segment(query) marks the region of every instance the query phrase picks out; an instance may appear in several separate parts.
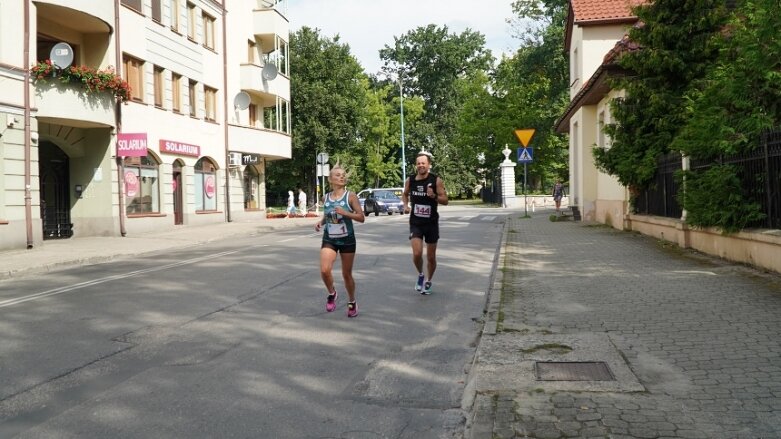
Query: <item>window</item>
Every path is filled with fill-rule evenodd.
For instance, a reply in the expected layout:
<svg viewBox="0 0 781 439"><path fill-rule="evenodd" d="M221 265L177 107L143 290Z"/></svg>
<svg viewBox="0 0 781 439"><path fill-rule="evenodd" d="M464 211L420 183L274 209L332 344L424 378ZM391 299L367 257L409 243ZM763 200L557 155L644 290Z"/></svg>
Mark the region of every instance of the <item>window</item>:
<svg viewBox="0 0 781 439"><path fill-rule="evenodd" d="M196 163L194 168L195 172L195 207L196 211L217 211L217 200L216 167L212 161L207 158L201 158Z"/></svg>
<svg viewBox="0 0 781 439"><path fill-rule="evenodd" d="M290 134L290 111L289 102L277 97L276 107L264 107L264 127L273 130Z"/></svg>
<svg viewBox="0 0 781 439"><path fill-rule="evenodd" d="M189 113L191 117L197 117L197 109L196 105L197 101L197 94L196 96L197 91L196 87L197 85L196 81L189 80L188 91L189 89Z"/></svg>
<svg viewBox="0 0 781 439"><path fill-rule="evenodd" d="M181 82L182 76L173 72L172 77L172 108L174 112L181 113Z"/></svg>
<svg viewBox="0 0 781 439"><path fill-rule="evenodd" d="M259 125L258 114L258 106L255 104L250 104L248 108L249 116L249 126L254 127L258 127Z"/></svg>
<svg viewBox="0 0 781 439"><path fill-rule="evenodd" d="M143 102L144 90L143 85L144 81L143 68L144 63L140 60L126 55L123 60L125 76L130 88L131 100L139 102Z"/></svg>
<svg viewBox="0 0 781 439"><path fill-rule="evenodd" d="M170 13L171 17L170 26L173 31L179 32L180 28L180 4L179 0L170 0Z"/></svg>
<svg viewBox="0 0 781 439"><path fill-rule="evenodd" d="M143 11L142 6L142 0L121 0L121 4L135 10L140 13L144 12Z"/></svg>
<svg viewBox="0 0 781 439"><path fill-rule="evenodd" d="M196 28L196 9L194 4L188 2L186 5L187 7L187 16L188 20L187 25L188 38L193 41L196 41L196 35L197 37Z"/></svg>
<svg viewBox="0 0 781 439"><path fill-rule="evenodd" d="M126 211L127 215L134 214L159 213L160 209L159 190L159 164L151 153L147 152L147 156L139 157L126 157L124 160L124 173L125 191Z"/></svg>
<svg viewBox="0 0 781 439"><path fill-rule="evenodd" d="M244 208L248 210L254 210L259 208L260 184L260 175L255 165L246 166L244 173Z"/></svg>
<svg viewBox="0 0 781 439"><path fill-rule="evenodd" d="M160 23L162 22L162 0L152 0L151 4L152 6L152 18L155 22Z"/></svg>
<svg viewBox="0 0 781 439"><path fill-rule="evenodd" d="M204 87L205 111L205 119L212 122L216 121L217 95L217 90L210 87Z"/></svg>
<svg viewBox="0 0 781 439"><path fill-rule="evenodd" d="M203 45L208 48L214 50L215 48L215 18L208 15L204 13L202 16L203 34Z"/></svg>
<svg viewBox="0 0 781 439"><path fill-rule="evenodd" d="M252 40L248 40L248 63L253 64L255 64L257 48L257 44Z"/></svg>
<svg viewBox="0 0 781 439"><path fill-rule="evenodd" d="M154 105L159 108L163 108L165 78L164 77L164 70L158 66L154 66L154 73L153 77L154 81Z"/></svg>

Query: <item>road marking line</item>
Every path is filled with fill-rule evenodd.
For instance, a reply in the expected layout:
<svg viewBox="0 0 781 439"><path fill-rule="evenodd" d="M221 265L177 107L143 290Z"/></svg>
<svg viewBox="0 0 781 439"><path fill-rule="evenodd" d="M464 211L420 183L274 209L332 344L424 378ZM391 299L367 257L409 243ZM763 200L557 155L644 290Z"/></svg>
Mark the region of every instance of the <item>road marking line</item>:
<svg viewBox="0 0 781 439"><path fill-rule="evenodd" d="M180 266L187 265L212 259L216 257L226 256L246 250L245 249L233 250L209 255L169 264L152 268L134 271L118 275L109 276L93 280L62 287L22 297L0 301L0 308L6 307L30 301L53 296L80 289L85 287L92 286L116 280L128 278L147 273L159 271Z"/></svg>

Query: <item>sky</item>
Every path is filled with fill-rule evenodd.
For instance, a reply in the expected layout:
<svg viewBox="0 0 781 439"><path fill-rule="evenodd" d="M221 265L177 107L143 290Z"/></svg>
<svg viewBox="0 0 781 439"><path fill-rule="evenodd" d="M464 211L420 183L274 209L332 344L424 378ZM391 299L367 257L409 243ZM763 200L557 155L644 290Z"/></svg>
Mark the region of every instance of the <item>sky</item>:
<svg viewBox="0 0 781 439"><path fill-rule="evenodd" d="M448 27L449 33L459 34L468 28L485 35L487 47L498 60L502 54L512 54L520 43L513 38L507 19L512 18L511 0L301 0L288 0L288 16L292 33L304 26L320 29L320 35L329 38L339 35L341 42L349 45L352 53L368 73L377 73L382 66L378 53L385 45L393 46L394 39L420 26L431 24Z"/></svg>

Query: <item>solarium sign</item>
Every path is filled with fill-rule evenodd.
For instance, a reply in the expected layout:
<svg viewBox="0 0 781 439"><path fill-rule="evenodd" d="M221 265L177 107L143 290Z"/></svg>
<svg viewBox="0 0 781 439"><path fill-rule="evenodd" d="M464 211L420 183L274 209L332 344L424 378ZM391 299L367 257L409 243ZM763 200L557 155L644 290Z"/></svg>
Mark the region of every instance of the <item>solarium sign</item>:
<svg viewBox="0 0 781 439"><path fill-rule="evenodd" d="M147 133L117 133L116 154L119 157L142 157L147 155Z"/></svg>

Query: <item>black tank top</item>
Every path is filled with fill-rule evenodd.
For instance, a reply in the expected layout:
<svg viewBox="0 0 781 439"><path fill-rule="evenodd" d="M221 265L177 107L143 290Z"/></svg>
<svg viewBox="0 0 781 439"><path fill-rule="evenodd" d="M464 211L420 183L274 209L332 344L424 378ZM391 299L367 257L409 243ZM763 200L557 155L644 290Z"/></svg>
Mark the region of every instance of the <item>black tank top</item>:
<svg viewBox="0 0 781 439"><path fill-rule="evenodd" d="M410 219L410 224L423 224L436 223L439 217L437 209L438 204L436 200L427 196L427 187L430 185L436 194L436 188L437 176L430 172L425 180L416 180L416 175L411 176L409 180L409 190L411 206Z"/></svg>

